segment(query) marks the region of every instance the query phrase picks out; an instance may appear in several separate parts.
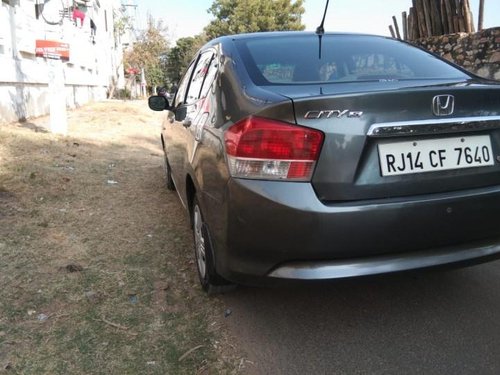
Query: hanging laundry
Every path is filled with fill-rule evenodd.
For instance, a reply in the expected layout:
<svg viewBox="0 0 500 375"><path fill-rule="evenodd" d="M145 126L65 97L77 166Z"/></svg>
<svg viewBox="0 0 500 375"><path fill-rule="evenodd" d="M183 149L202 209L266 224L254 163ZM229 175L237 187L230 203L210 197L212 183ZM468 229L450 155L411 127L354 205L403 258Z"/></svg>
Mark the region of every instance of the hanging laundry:
<svg viewBox="0 0 500 375"><path fill-rule="evenodd" d="M90 27L91 31L90 36L90 40L92 44L95 44L95 37L97 28L96 25L92 19L92 18L89 17L90 23Z"/></svg>
<svg viewBox="0 0 500 375"><path fill-rule="evenodd" d="M93 18L89 18L90 22L91 35L95 35L96 33L97 28L96 25L92 19Z"/></svg>
<svg viewBox="0 0 500 375"><path fill-rule="evenodd" d="M72 17L78 27L78 22L77 19L80 20L80 24L79 26L82 27L84 22L85 17L85 13L82 11L77 7L76 6L73 10Z"/></svg>

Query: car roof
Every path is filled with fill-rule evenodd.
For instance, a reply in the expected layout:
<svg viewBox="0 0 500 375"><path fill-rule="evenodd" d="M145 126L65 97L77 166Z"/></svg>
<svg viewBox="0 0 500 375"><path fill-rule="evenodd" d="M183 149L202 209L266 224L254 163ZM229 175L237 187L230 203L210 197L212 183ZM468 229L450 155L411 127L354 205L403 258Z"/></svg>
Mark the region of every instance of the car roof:
<svg viewBox="0 0 500 375"><path fill-rule="evenodd" d="M209 47L220 43L225 44L240 40L262 39L278 37L291 37L304 36L317 37L318 35L312 31L271 31L267 32L262 32L246 33L227 35L218 37L207 42L203 48ZM399 40L386 36L349 32L325 32L323 36L349 37L370 38L390 39L395 41Z"/></svg>
<svg viewBox="0 0 500 375"><path fill-rule="evenodd" d="M247 33L237 34L220 37L221 38L228 38L233 40L246 39L260 38L277 37L281 36L285 37L298 36L317 36L319 35L312 31L271 31L269 32L263 32ZM346 32L326 32L322 35L327 36L347 36L366 37L389 38L389 37L377 35L360 33Z"/></svg>

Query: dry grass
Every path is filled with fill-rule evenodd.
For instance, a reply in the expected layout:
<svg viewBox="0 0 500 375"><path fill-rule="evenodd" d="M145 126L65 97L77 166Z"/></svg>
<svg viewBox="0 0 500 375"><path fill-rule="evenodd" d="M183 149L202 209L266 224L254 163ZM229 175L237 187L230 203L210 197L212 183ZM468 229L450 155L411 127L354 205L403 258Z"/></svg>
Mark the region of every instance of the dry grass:
<svg viewBox="0 0 500 375"><path fill-rule="evenodd" d="M223 308L218 300L206 297L199 288L192 256L191 234L185 214L175 194L164 189L161 151L158 140L160 116L148 110L145 102L124 102L114 101L94 104L69 113L69 136L63 137L48 133L43 129L49 119L0 126L0 372L16 373L87 374L105 373L212 374L237 372L237 359L220 329Z"/></svg>

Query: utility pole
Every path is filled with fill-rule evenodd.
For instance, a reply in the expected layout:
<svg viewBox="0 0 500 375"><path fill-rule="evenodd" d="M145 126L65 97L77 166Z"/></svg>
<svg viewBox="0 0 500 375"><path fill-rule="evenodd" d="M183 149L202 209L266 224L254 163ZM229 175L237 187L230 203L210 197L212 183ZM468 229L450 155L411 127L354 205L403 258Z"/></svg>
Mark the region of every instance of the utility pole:
<svg viewBox="0 0 500 375"><path fill-rule="evenodd" d="M484 0L479 0L479 4L478 23L478 31L481 31L483 28L484 8Z"/></svg>

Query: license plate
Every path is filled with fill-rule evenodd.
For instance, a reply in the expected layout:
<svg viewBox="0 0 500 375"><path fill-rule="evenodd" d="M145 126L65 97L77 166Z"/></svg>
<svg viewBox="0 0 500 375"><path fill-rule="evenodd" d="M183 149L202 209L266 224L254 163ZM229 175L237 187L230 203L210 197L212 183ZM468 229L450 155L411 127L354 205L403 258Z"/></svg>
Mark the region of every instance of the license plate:
<svg viewBox="0 0 500 375"><path fill-rule="evenodd" d="M478 136L469 136L428 140L413 141L390 143L382 143L378 145L378 150L382 176L389 176L436 171L467 168L494 165L494 160L490 138L487 134Z"/></svg>

